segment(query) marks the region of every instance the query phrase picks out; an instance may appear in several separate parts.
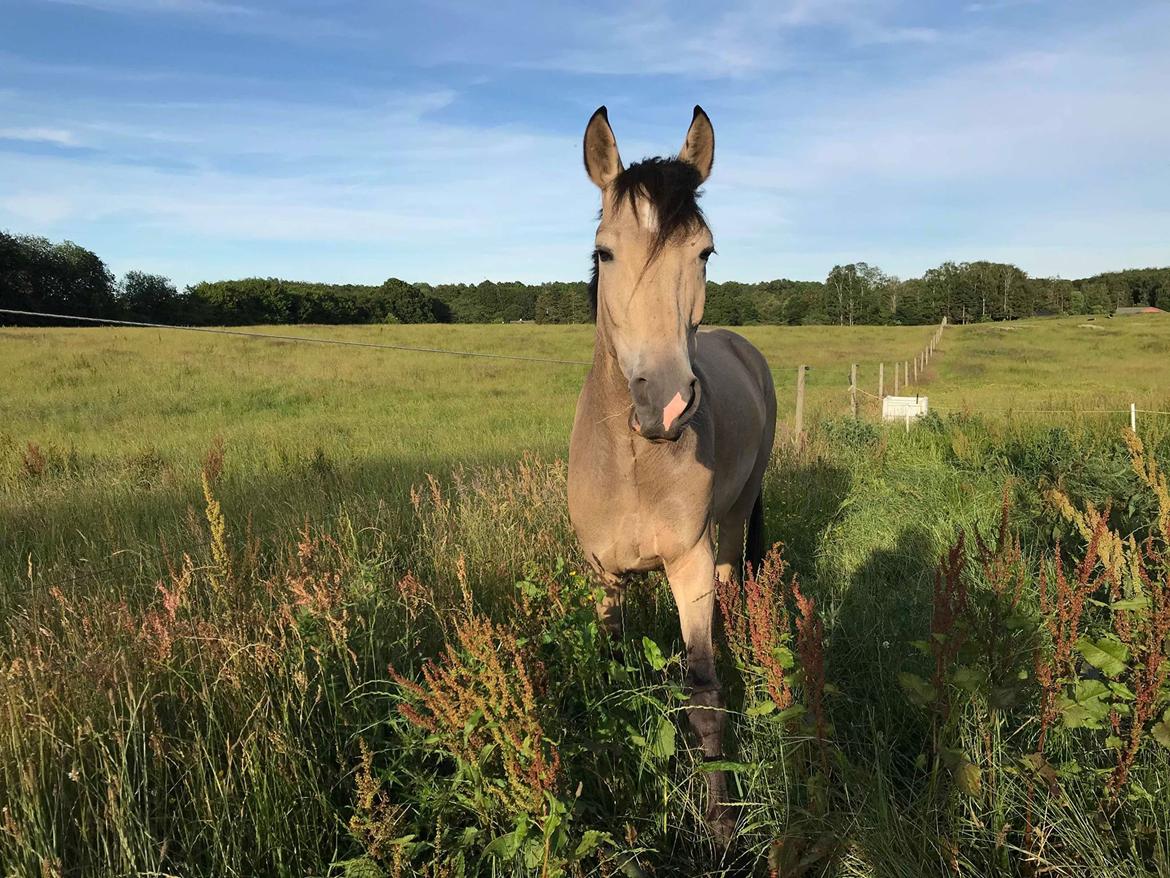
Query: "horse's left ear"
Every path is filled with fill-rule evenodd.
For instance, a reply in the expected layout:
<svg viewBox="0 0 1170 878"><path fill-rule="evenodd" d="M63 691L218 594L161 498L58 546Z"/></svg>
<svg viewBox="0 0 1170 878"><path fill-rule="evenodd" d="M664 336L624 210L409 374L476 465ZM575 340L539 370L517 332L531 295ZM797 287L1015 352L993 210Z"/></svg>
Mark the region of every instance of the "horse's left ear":
<svg viewBox="0 0 1170 878"><path fill-rule="evenodd" d="M695 105L693 119L680 152L678 158L695 166L701 175L700 183L707 179L712 169L714 157L714 132L710 119L700 105Z"/></svg>

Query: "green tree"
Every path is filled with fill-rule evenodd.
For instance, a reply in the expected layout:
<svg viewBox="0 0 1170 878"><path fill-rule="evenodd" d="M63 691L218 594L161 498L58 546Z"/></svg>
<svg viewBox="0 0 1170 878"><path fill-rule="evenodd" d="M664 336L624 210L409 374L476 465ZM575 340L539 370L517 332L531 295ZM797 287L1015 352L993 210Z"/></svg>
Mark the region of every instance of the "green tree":
<svg viewBox="0 0 1170 878"><path fill-rule="evenodd" d="M386 310L386 319L401 323L437 323L435 308L430 297L417 287L397 278L390 277L380 287L381 298Z"/></svg>
<svg viewBox="0 0 1170 878"><path fill-rule="evenodd" d="M52 243L41 237L16 235L0 232L0 305L9 308L96 317L111 317L118 313L114 279L102 260L94 253L72 242ZM22 322L46 322L34 319Z"/></svg>
<svg viewBox="0 0 1170 878"><path fill-rule="evenodd" d="M179 295L175 287L169 279L163 276L132 270L125 275L118 288L118 298L120 304L126 313L132 316L155 321L170 320L175 314L179 304Z"/></svg>

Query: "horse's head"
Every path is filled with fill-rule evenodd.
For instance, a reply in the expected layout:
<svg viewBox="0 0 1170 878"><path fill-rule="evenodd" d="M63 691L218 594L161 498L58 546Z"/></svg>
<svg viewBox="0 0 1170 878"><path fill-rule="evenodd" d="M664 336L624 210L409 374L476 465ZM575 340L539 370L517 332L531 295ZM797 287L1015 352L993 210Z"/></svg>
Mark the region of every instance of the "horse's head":
<svg viewBox="0 0 1170 878"><path fill-rule="evenodd" d="M648 159L624 169L604 106L598 109L589 121L584 138L584 157L588 175L602 191L601 220L596 233L593 278L599 344L607 345L627 380L634 408L629 420L631 428L650 440L676 440L698 407L701 389L692 367L696 331L704 312L707 258L714 252L712 235L697 204L697 188L707 179L713 163L714 135L710 120L698 105L678 158Z"/></svg>

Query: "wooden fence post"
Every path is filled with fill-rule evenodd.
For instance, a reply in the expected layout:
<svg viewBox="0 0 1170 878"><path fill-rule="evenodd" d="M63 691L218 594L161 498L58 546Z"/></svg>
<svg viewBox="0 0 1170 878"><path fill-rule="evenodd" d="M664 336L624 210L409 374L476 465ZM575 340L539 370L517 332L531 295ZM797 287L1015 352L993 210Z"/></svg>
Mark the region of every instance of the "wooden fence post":
<svg viewBox="0 0 1170 878"><path fill-rule="evenodd" d="M879 363L878 388L878 396L879 400L885 397L884 388L884 363Z"/></svg>
<svg viewBox="0 0 1170 878"><path fill-rule="evenodd" d="M894 364L894 372L893 395L898 396L900 387L899 380L899 365L896 361Z"/></svg>
<svg viewBox="0 0 1170 878"><path fill-rule="evenodd" d="M851 414L854 419L858 419L858 399L857 376L858 364L852 363L850 373L850 396Z"/></svg>
<svg viewBox="0 0 1170 878"><path fill-rule="evenodd" d="M1136 434L1136 403L1131 403L1130 408L1130 430Z"/></svg>
<svg viewBox="0 0 1170 878"><path fill-rule="evenodd" d="M794 422L794 440L797 445L803 444L803 428L805 393L805 375L807 366L799 365L797 373L796 402L796 408Z"/></svg>

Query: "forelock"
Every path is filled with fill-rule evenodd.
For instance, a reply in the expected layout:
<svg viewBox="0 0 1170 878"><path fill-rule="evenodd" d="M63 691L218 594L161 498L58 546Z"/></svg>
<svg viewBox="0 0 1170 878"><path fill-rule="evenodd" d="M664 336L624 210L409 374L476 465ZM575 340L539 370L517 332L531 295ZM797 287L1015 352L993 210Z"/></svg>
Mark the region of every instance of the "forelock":
<svg viewBox="0 0 1170 878"><path fill-rule="evenodd" d="M625 200L643 225L648 226L654 235L650 258L655 256L676 236L694 233L706 227L706 222L698 203L698 188L702 181L700 172L693 164L674 158L650 158L634 164L622 171L612 184L613 199L616 205ZM654 224L646 222L652 216Z"/></svg>

